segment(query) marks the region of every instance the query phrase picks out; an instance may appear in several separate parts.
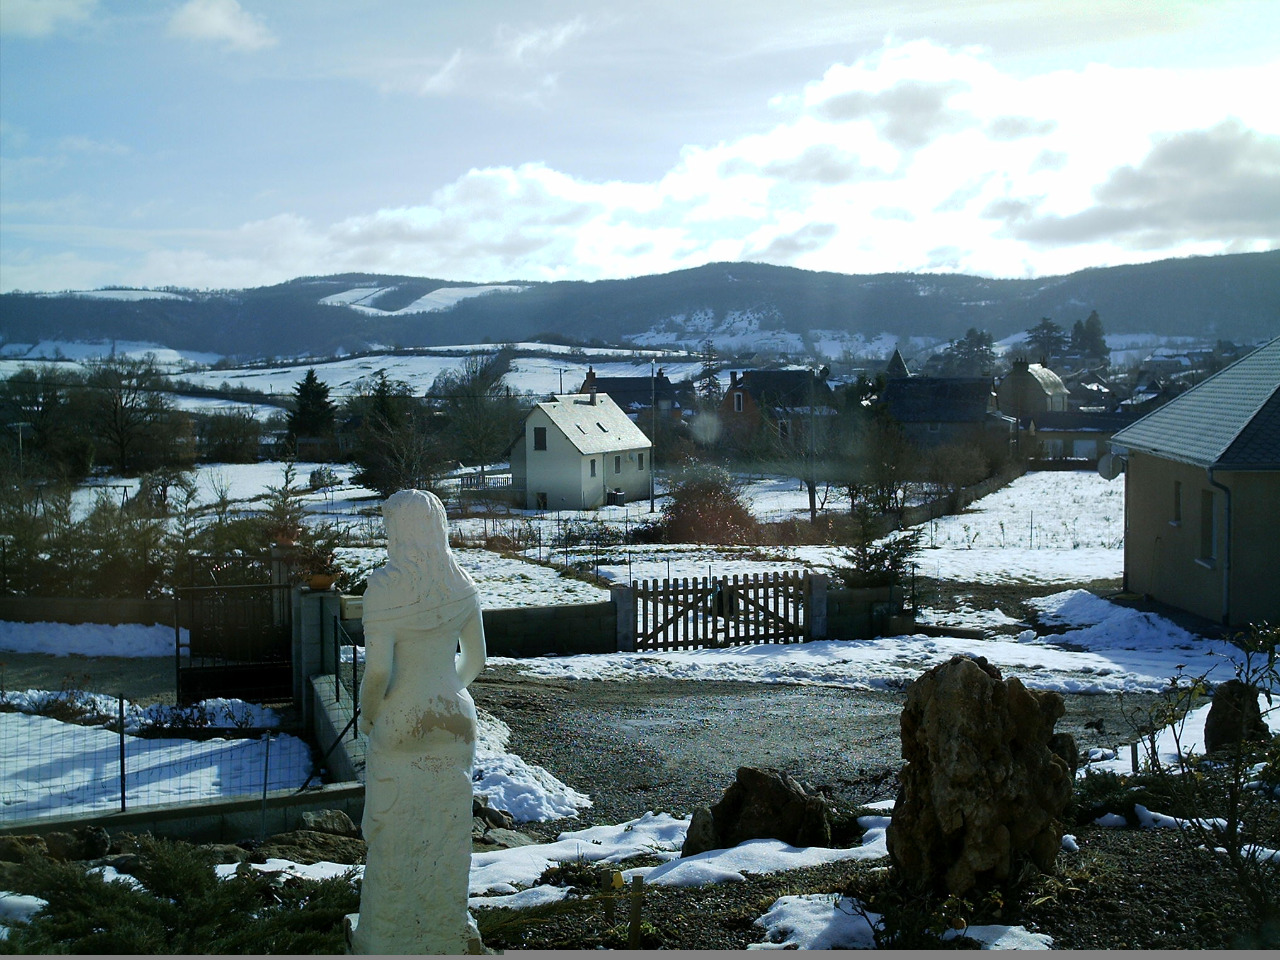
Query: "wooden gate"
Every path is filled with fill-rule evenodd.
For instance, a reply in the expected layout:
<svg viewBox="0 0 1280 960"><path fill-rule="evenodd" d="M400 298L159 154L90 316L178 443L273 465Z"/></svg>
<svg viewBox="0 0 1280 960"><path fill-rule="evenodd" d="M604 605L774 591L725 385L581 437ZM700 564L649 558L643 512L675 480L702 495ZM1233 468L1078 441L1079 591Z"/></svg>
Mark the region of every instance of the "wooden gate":
<svg viewBox="0 0 1280 960"><path fill-rule="evenodd" d="M808 591L808 574L794 573L768 573L716 578L681 578L633 582L636 608L636 650L669 650L732 646L769 642L784 643L805 641L807 634L805 599Z"/></svg>

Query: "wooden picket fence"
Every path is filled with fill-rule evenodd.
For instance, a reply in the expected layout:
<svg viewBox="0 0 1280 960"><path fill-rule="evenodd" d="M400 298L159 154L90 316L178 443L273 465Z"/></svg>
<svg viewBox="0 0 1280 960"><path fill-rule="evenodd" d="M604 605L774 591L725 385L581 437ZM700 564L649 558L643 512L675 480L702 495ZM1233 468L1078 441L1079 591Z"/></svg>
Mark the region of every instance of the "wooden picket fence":
<svg viewBox="0 0 1280 960"><path fill-rule="evenodd" d="M805 600L808 593L808 574L794 572L756 574L728 577L680 578L633 582L636 614L636 650L672 650L730 646L768 642L786 643L804 641L807 637Z"/></svg>

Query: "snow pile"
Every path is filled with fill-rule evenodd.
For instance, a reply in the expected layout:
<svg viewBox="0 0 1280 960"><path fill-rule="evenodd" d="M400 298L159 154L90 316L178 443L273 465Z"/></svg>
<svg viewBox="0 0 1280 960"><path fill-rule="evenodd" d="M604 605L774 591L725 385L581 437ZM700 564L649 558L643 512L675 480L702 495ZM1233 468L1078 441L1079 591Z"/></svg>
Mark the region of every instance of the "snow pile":
<svg viewBox="0 0 1280 960"><path fill-rule="evenodd" d="M540 822L577 815L580 810L591 806L591 798L569 787L542 767L529 764L519 756L508 752L507 745L511 731L506 724L485 711L477 711L478 731L473 769L473 792L477 795L487 797L491 807L509 812L517 822Z"/></svg>
<svg viewBox="0 0 1280 960"><path fill-rule="evenodd" d="M174 656L175 636L173 627L164 625L122 624L118 625L86 624L75 625L49 622L23 623L0 621L0 651L18 653L36 653L60 656L124 657L128 658ZM187 630L181 630L181 643L185 646L188 642Z"/></svg>
<svg viewBox="0 0 1280 960"><path fill-rule="evenodd" d="M1060 641L1094 651L1107 650L1173 649L1191 651L1200 643L1199 638L1165 618L1153 613L1146 613L1111 603L1085 591L1076 589L1041 598L1028 599L1027 604L1038 611L1041 622L1052 625L1066 625L1072 628L1061 635ZM1026 631L1020 636L1029 640L1034 637L1034 632Z"/></svg>

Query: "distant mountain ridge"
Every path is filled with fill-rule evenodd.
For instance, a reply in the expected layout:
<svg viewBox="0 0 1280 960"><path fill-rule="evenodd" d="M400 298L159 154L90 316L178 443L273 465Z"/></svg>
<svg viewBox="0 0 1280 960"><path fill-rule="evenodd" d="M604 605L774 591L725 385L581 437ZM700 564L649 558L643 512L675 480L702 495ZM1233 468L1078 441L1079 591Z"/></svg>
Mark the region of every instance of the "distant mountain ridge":
<svg viewBox="0 0 1280 960"><path fill-rule="evenodd" d="M711 337L750 338L799 349L819 339L931 338L942 342L961 337L970 326L988 330L999 340L1049 317L1066 329L1096 309L1109 334L1142 333L1254 342L1280 334L1280 255L1279 251L1166 260L1144 264L1090 269L1063 276L1033 279L994 279L952 274L841 274L754 263L718 263L672 273L619 280L472 284L430 278L356 273L300 278L271 287L218 291L120 289L58 294L11 293L0 296L0 341L9 346L46 340L133 340L245 358L329 355L381 347L517 341L550 336L581 343L692 344Z"/></svg>

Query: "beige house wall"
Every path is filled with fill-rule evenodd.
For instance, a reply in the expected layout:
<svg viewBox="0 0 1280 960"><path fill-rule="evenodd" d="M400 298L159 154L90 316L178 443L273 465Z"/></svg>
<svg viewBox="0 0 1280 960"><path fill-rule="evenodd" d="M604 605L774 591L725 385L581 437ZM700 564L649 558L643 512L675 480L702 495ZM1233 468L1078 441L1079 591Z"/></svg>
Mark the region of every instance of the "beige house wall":
<svg viewBox="0 0 1280 960"><path fill-rule="evenodd" d="M1214 479L1231 492L1231 557L1227 560L1227 493L1212 484L1205 469L1132 451L1126 469L1125 588L1220 623L1224 617L1224 595L1229 598L1228 621L1235 626L1262 619L1280 623L1280 590L1276 589L1277 572L1280 568L1280 472L1216 473Z"/></svg>

